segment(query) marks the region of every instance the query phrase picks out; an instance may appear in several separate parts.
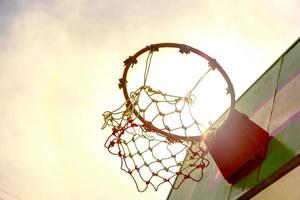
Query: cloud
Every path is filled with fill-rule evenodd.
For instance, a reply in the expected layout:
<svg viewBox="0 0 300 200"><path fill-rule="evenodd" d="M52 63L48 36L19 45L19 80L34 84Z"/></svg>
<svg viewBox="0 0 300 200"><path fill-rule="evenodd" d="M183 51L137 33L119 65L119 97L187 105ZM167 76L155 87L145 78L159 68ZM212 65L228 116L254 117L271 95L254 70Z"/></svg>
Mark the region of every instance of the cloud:
<svg viewBox="0 0 300 200"><path fill-rule="evenodd" d="M296 8L299 4L296 0L288 4L278 2L271 4L255 1L249 4L233 3L222 3L218 1L203 2L199 1L135 1L131 0L125 1L113 0L109 1L73 0L53 1L31 0L24 1L0 0L0 43L1 47L0 58L0 103L1 119L0 123L1 153L1 176L5 178L0 185L26 199L99 199L110 198L152 199L165 198L161 193L149 192L142 196L136 192L131 178L119 171L119 160L110 157L102 146L109 133L107 130L100 133L101 113L122 103L123 98L117 86L117 81L123 70L122 61L137 50L151 43L169 41L186 43L207 50L223 61L225 66L230 66L229 71L237 87L248 86L252 80L246 81L239 79L241 71L255 79L299 34L299 15ZM262 70L254 74L248 73L260 63ZM242 69L238 54L246 63Z"/></svg>

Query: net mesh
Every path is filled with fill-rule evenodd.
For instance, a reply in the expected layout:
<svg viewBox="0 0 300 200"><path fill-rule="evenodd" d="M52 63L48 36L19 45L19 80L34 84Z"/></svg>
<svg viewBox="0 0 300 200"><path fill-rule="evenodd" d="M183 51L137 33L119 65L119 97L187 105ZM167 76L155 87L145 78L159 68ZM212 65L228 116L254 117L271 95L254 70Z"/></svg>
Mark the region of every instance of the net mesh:
<svg viewBox="0 0 300 200"><path fill-rule="evenodd" d="M105 146L111 153L120 157L121 161L121 169L131 175L137 187L140 192L145 191L150 184L156 191L161 184L167 183L171 185L173 189L178 189L185 179L191 179L195 181L200 181L203 175L204 168L208 166L209 162L205 157L206 152L199 140L189 140L188 136L201 134L206 128L194 118L191 109L194 99L193 95L189 94L184 97L169 95L157 90L155 90L148 86L142 86L130 94L130 98L119 108L112 112L108 111L103 114L105 122L103 128L107 126L112 127L112 133L106 141ZM166 134L162 134L155 129L163 130ZM174 183L176 176L178 181ZM149 121L141 120L143 118Z"/></svg>

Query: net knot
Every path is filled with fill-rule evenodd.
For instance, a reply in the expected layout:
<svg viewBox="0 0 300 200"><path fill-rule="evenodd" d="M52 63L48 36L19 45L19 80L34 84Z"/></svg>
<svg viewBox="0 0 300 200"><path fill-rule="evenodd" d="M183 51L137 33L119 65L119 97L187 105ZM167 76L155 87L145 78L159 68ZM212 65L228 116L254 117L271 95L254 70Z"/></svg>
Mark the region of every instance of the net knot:
<svg viewBox="0 0 300 200"><path fill-rule="evenodd" d="M202 169L206 167L207 166L203 163L199 163L201 164L197 165L197 168Z"/></svg>
<svg viewBox="0 0 300 200"><path fill-rule="evenodd" d="M158 176L158 173L152 172L152 176Z"/></svg>
<svg viewBox="0 0 300 200"><path fill-rule="evenodd" d="M115 144L115 142L113 141L111 141L108 147L109 148L113 147Z"/></svg>
<svg viewBox="0 0 300 200"><path fill-rule="evenodd" d="M129 123L131 127L138 127L138 126L134 121L134 120L129 118L128 120L128 124Z"/></svg>
<svg viewBox="0 0 300 200"><path fill-rule="evenodd" d="M118 129L114 127L113 129L112 127L112 134L116 136L118 132Z"/></svg>
<svg viewBox="0 0 300 200"><path fill-rule="evenodd" d="M184 178L187 179L191 178L189 174L188 175L184 175Z"/></svg>
<svg viewBox="0 0 300 200"><path fill-rule="evenodd" d="M194 95L190 94L184 98L184 101L189 104L194 104L196 100L196 97Z"/></svg>

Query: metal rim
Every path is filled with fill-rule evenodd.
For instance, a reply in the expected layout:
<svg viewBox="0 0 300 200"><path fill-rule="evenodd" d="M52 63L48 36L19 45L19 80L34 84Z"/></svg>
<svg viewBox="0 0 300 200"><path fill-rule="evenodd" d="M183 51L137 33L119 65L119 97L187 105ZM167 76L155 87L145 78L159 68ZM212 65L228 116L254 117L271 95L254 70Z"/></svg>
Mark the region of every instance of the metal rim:
<svg viewBox="0 0 300 200"><path fill-rule="evenodd" d="M235 95L233 86L227 74L223 68L218 64L216 60L212 58L203 52L199 50L184 44L172 43L159 43L157 44L153 44L144 48L140 50L132 56L131 56L124 62L125 66L122 77L120 81L119 87L123 90L123 94L127 103L125 104L128 108L131 104L130 99L127 89L127 75L130 67L137 62L137 58L143 54L149 51L157 51L161 48L178 48L181 53L187 53L191 52L207 60L210 66L218 70L225 80L228 86L227 91L231 95L231 100L229 112L227 118L234 108L235 104ZM143 118L135 108L133 112L142 123L150 130L152 130L167 138L174 138L175 140L186 141L190 141L201 140L203 135L197 136L182 136L169 133L162 130L154 126L154 125Z"/></svg>

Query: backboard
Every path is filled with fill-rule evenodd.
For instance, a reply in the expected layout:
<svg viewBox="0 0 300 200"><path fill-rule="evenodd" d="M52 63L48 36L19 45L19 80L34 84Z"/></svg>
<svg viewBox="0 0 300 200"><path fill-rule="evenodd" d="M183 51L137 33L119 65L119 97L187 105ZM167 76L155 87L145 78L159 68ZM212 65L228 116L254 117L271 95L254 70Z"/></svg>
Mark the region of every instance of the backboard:
<svg viewBox="0 0 300 200"><path fill-rule="evenodd" d="M260 166L254 169L251 173L244 177L236 183L232 185L226 182L210 156L211 165L206 169L202 182L185 181L181 188L177 190L171 190L168 197L169 200L187 200L216 199L220 200L224 199L248 199L271 186L271 184L280 179L285 175L300 165L300 69L300 37L292 46L277 59L274 63L236 102L236 109L241 112L246 114L251 120L270 133L273 138L269 141L267 154L266 158Z"/></svg>

